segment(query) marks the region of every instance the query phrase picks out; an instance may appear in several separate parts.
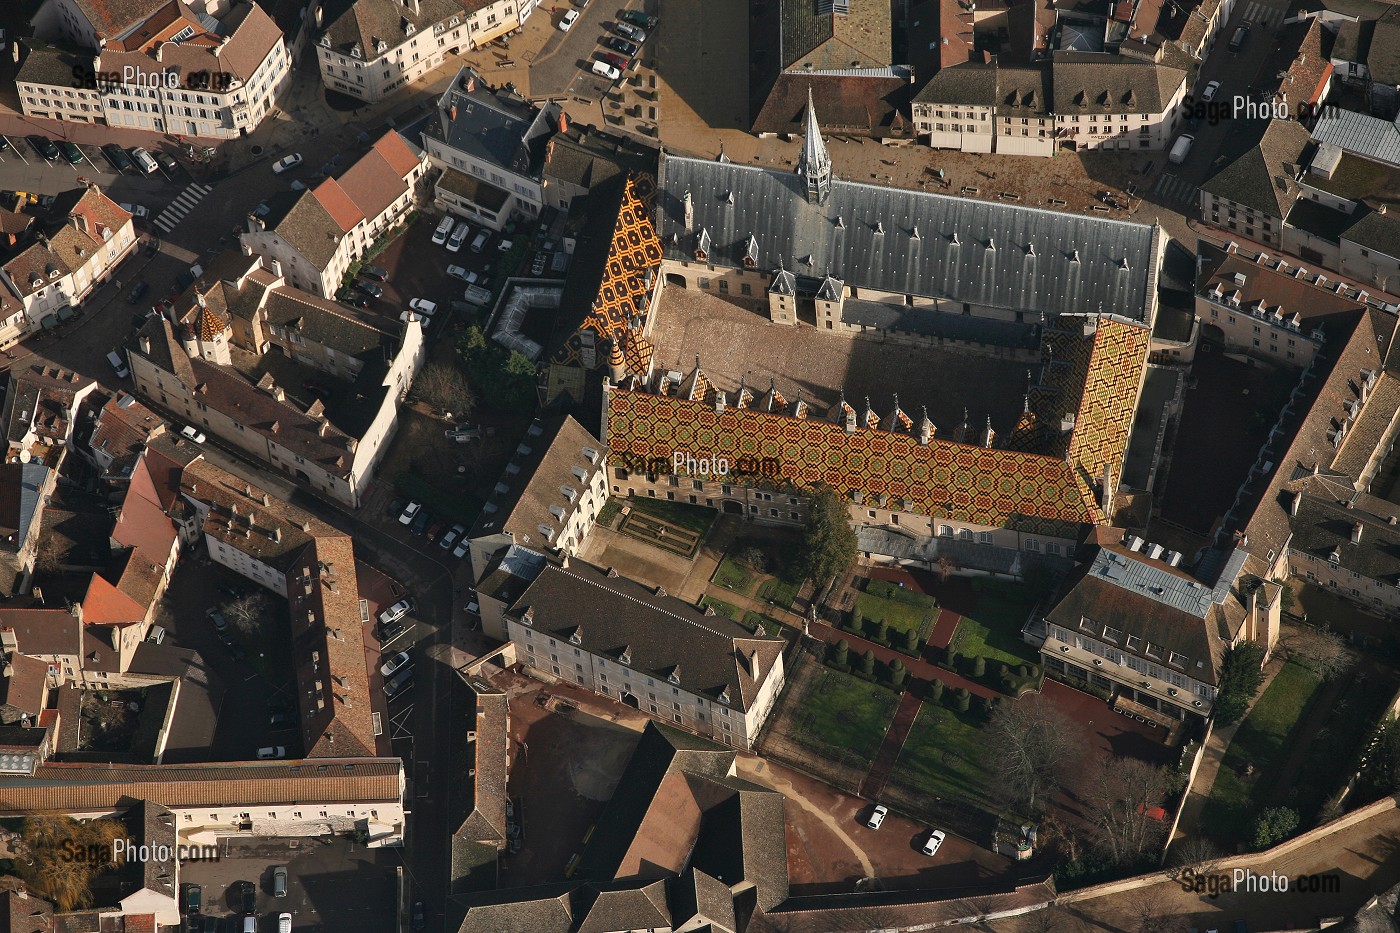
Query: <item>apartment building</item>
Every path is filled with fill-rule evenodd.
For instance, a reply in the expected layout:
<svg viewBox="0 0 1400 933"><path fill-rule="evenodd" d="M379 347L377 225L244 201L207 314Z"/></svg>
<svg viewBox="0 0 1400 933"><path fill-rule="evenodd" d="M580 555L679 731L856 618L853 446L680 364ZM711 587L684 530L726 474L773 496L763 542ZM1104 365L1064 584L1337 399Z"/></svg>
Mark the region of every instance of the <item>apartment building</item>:
<svg viewBox="0 0 1400 933"><path fill-rule="evenodd" d="M1217 227L1272 246L1281 246L1283 237L1283 223L1302 191L1298 178L1306 162L1305 154L1310 146L1309 131L1295 120L1269 120L1258 142L1241 157L1228 163L1200 186L1200 206L1203 219Z"/></svg>
<svg viewBox="0 0 1400 933"><path fill-rule="evenodd" d="M506 638L516 644L518 660L532 676L572 683L619 701L663 722L675 724L733 747L751 748L785 680L782 639L754 635L738 624L608 571L565 556L560 564L547 566L504 615Z"/></svg>
<svg viewBox="0 0 1400 933"><path fill-rule="evenodd" d="M356 0L328 23L317 41L317 53L324 86L372 103L436 69L450 57L481 46L517 29L538 3L531 0Z"/></svg>
<svg viewBox="0 0 1400 933"><path fill-rule="evenodd" d="M302 192L283 192L269 200L267 214L250 213L246 231L239 236L244 250L267 258L269 267L293 286L328 299L337 293L351 264L365 255L374 243L401 223L417 205L417 184L427 170L427 160L399 134L391 129L338 178L329 178Z"/></svg>
<svg viewBox="0 0 1400 933"><path fill-rule="evenodd" d="M79 24L66 17L60 34L91 51L85 58L68 49L41 45L27 46L15 78L22 112L29 117L129 128L207 139L230 139L247 135L273 110L292 79L291 60L280 28L259 4L239 3L217 20L202 3L198 9L182 0L169 0L151 9L135 9L129 23L113 35L97 28L83 14ZM55 6L71 14L68 0L60 0ZM82 3L92 13L107 5Z"/></svg>
<svg viewBox="0 0 1400 933"><path fill-rule="evenodd" d="M132 253L137 243L131 215L105 196L96 185L70 190L58 196L47 211L26 228L0 267L0 279L7 294L2 308L8 313L0 325L0 348L11 346L36 331L51 328L75 315L90 294L111 278L116 267Z"/></svg>

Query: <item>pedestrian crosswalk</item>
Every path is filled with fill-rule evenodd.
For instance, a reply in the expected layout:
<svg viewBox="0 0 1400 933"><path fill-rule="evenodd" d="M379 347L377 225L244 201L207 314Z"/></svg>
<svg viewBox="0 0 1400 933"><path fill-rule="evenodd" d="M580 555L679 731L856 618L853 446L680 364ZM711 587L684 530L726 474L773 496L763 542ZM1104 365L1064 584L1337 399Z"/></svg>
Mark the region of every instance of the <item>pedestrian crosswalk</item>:
<svg viewBox="0 0 1400 933"><path fill-rule="evenodd" d="M196 183L190 183L181 193L154 221L154 225L166 234L170 233L213 187Z"/></svg>
<svg viewBox="0 0 1400 933"><path fill-rule="evenodd" d="M1282 23L1286 11L1257 0L1246 5L1243 10L1243 19L1257 27L1275 27Z"/></svg>
<svg viewBox="0 0 1400 933"><path fill-rule="evenodd" d="M1150 190L1162 200L1195 203L1198 199L1198 187L1175 175L1163 173L1158 178Z"/></svg>

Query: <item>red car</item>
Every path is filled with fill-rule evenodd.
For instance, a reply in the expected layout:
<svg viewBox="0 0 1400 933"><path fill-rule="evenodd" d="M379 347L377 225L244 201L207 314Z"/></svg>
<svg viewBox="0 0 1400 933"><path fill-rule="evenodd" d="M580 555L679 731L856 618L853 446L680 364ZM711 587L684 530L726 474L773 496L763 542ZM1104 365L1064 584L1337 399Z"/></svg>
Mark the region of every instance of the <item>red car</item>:
<svg viewBox="0 0 1400 933"><path fill-rule="evenodd" d="M435 541L442 532L446 526L444 522L440 521L435 521L427 530L426 536L429 541Z"/></svg>
<svg viewBox="0 0 1400 933"><path fill-rule="evenodd" d="M627 71L632 65L632 61L625 56L614 53L600 53L599 58L620 71Z"/></svg>

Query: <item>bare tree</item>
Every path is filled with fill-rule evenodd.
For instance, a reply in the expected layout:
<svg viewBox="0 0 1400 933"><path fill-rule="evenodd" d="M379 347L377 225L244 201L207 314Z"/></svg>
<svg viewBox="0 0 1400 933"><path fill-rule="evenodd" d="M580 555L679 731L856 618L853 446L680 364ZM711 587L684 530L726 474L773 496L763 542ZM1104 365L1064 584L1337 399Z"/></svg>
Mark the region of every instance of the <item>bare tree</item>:
<svg viewBox="0 0 1400 933"><path fill-rule="evenodd" d="M450 412L459 421L469 418L475 408L476 397L462 372L450 364L432 363L423 368L415 380L412 391L416 398L439 409Z"/></svg>
<svg viewBox="0 0 1400 933"><path fill-rule="evenodd" d="M1284 626L1280 634L1279 646L1289 657L1293 657L1314 670L1325 680L1330 680L1348 670L1354 662L1354 658L1344 639L1336 632L1324 625L1320 627L1304 624Z"/></svg>
<svg viewBox="0 0 1400 933"><path fill-rule="evenodd" d="M938 557L935 567L935 571L938 575L941 582L946 583L958 566L954 558L945 554Z"/></svg>
<svg viewBox="0 0 1400 933"><path fill-rule="evenodd" d="M1169 906L1167 895L1159 884L1146 886L1134 892L1131 917L1135 922L1133 933L1165 933L1170 929L1173 918L1168 915Z"/></svg>
<svg viewBox="0 0 1400 933"><path fill-rule="evenodd" d="M1026 933L1077 933L1085 929L1083 920L1061 905L1052 904L1027 916Z"/></svg>
<svg viewBox="0 0 1400 933"><path fill-rule="evenodd" d="M43 531L36 547L34 562L35 572L49 574L58 572L66 563L73 548L73 542L51 531Z"/></svg>
<svg viewBox="0 0 1400 933"><path fill-rule="evenodd" d="M998 775L1004 792L1010 800L1034 810L1042 806L1045 799L1061 787L1068 771L1082 761L1085 743L1081 726L1058 707L1038 694L1010 703L1003 704L994 710L987 728L987 740L984 750L984 764L993 773Z"/></svg>
<svg viewBox="0 0 1400 933"><path fill-rule="evenodd" d="M1183 838L1172 844L1169 853L1168 876L1174 880L1189 874L1193 876L1211 875L1216 872L1222 854L1219 848L1206 836L1194 835Z"/></svg>
<svg viewBox="0 0 1400 933"><path fill-rule="evenodd" d="M267 607L266 599L261 592L254 591L223 603L220 608L227 622L237 630L246 634L253 634L264 624L266 617L265 611Z"/></svg>
<svg viewBox="0 0 1400 933"><path fill-rule="evenodd" d="M1100 754L1091 765L1083 794L1087 815L1095 829L1095 839L1100 849L1119 866L1133 866L1152 848L1160 843L1165 827L1150 815L1151 809L1159 804L1167 791L1167 777L1164 769L1136 758Z"/></svg>

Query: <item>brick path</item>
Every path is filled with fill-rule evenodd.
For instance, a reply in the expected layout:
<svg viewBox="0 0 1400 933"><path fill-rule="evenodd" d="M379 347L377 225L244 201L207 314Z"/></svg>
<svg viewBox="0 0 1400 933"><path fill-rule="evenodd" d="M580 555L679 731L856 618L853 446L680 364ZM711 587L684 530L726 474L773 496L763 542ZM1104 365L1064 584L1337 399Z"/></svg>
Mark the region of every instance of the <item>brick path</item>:
<svg viewBox="0 0 1400 933"><path fill-rule="evenodd" d="M923 701L925 683L920 680L917 691L913 686L903 695L877 755L861 787L860 796L872 800L878 800L913 725Z"/></svg>

